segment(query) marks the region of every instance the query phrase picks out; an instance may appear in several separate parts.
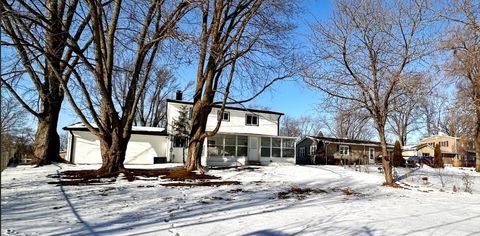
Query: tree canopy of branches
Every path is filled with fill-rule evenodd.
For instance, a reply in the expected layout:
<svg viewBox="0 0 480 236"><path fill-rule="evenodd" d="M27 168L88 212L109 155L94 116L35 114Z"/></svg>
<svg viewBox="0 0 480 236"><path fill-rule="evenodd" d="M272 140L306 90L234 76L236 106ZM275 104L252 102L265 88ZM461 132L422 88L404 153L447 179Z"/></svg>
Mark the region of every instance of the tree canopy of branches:
<svg viewBox="0 0 480 236"><path fill-rule="evenodd" d="M81 63L69 84L62 80L66 96L76 113L89 130L100 139L100 145L102 160L102 166L97 170L99 174L109 173L124 169L123 163L128 142L130 138L137 107L155 65L162 46L170 40L178 36L177 24L192 7L191 2L178 0L166 1L157 0L149 1L124 1L118 0L106 2L98 0L87 0L82 10L77 12L79 18L88 19L89 30L83 36L83 40L69 40L68 42ZM115 84L114 76L120 76L129 77L126 88L125 96L119 101L115 99L114 88ZM91 42L91 47L82 46L82 43ZM69 38L75 37L69 34Z"/></svg>
<svg viewBox="0 0 480 236"><path fill-rule="evenodd" d="M325 121L325 125L327 128L330 134L337 138L345 138L359 140L372 140L371 117L364 111L353 106L346 106L344 107L338 107L334 117Z"/></svg>
<svg viewBox="0 0 480 236"><path fill-rule="evenodd" d="M74 65L79 61L74 56L72 49L67 46L67 40L78 40L80 35L86 26L86 21L76 21L75 16L76 10L79 4L78 0L61 1L57 0L24 0L12 1L2 0L2 36L1 46L6 48L6 56L2 53L2 66L9 69L2 70L1 82L3 87L7 88L26 110L38 120L34 146L35 163L39 165L48 164L54 161L60 162L64 161L59 156L59 137L57 131L58 118L64 96L61 81L67 82L73 71L69 65Z"/></svg>
<svg viewBox="0 0 480 236"><path fill-rule="evenodd" d="M293 52L288 34L294 28L290 22L290 17L295 11L296 5L289 1L241 0L205 0L200 3L198 19L199 24L197 72L193 98L192 127L190 138L187 161L185 167L189 170L203 170L201 163L201 155L205 138L215 135L219 130L223 113L227 104L240 104L250 101L263 92L276 81L289 77L295 73L293 67L295 62L292 58ZM207 119L214 105L221 105L216 128L212 130L206 131ZM232 87L236 87L237 94L231 92Z"/></svg>
<svg viewBox="0 0 480 236"><path fill-rule="evenodd" d="M448 72L459 79L458 84L460 89L459 93L467 96L470 100L474 116L476 120L475 131L476 161L476 170L480 172L480 2L473 0L459 0L448 4L448 6L440 11L439 15L451 23L451 26L448 28L447 37L444 47L451 52L451 59L447 67Z"/></svg>
<svg viewBox="0 0 480 236"><path fill-rule="evenodd" d="M385 132L388 115L393 109L394 102L404 83L403 78L416 71L421 64L420 60L426 57L432 51L429 41L428 18L426 13L427 1L387 1L371 0L367 1L353 0L338 0L336 4L333 15L329 21L317 24L312 27L314 32L312 39L314 54L313 65L305 70L306 81L312 86L327 94L333 99L350 101L367 111L374 123L381 143L385 178L385 184L394 185L390 161L388 156Z"/></svg>
<svg viewBox="0 0 480 236"><path fill-rule="evenodd" d="M297 137L303 137L309 135L316 135L320 130L320 125L319 118L315 118L310 116L303 116L295 118L288 116L284 116L281 123L280 128L280 135L284 136Z"/></svg>
<svg viewBox="0 0 480 236"><path fill-rule="evenodd" d="M134 125L140 126L157 127L166 127L166 99L173 94L176 90L180 89L179 83L173 74L172 70L164 66L153 65L151 73L148 73L149 76L145 85L144 92L140 94L137 110L134 121ZM129 85L131 82L131 76L127 73L114 73L114 93L115 99L118 104L125 103Z"/></svg>
<svg viewBox="0 0 480 236"><path fill-rule="evenodd" d="M396 98L393 102L393 109L388 118L387 122L391 131L398 139L403 147L407 144L409 134L420 129L421 111L421 103L426 100L425 97L429 96L432 90L435 86L431 80L430 82L429 76L420 73L418 74L412 74L409 78L404 78L405 82L401 88L402 92ZM428 108L429 112L432 109Z"/></svg>

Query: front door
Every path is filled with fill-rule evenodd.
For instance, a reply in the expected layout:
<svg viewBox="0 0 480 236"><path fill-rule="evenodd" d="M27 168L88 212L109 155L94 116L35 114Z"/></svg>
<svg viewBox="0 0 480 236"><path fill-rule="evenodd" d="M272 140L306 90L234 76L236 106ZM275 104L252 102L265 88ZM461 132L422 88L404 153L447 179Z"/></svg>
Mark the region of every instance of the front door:
<svg viewBox="0 0 480 236"><path fill-rule="evenodd" d="M258 144L259 138L257 137L249 137L249 145L248 160L253 161L259 161L259 153Z"/></svg>

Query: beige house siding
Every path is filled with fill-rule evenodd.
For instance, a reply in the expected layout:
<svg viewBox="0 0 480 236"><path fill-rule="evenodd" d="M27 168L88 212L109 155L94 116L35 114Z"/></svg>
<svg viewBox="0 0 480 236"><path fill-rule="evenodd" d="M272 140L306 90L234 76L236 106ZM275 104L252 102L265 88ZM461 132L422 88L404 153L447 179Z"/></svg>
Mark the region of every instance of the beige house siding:
<svg viewBox="0 0 480 236"><path fill-rule="evenodd" d="M335 144L331 143L327 145L327 156L331 156L335 159L337 164L343 160L346 162L358 162L361 164L365 164L369 163L369 152L370 148L374 148L374 158L373 162L378 162L378 156L381 155L381 147L378 147L366 145L343 144ZM340 154L338 150L338 146L349 146L349 155ZM390 152L394 149L388 148L389 152Z"/></svg>
<svg viewBox="0 0 480 236"><path fill-rule="evenodd" d="M428 144L432 147L435 147L435 145L440 144L440 148L442 153L447 153L454 154L456 155L458 151L457 150L457 146L459 139L459 138L448 136L436 135L427 138L420 141L419 144ZM430 155L433 156L433 150Z"/></svg>

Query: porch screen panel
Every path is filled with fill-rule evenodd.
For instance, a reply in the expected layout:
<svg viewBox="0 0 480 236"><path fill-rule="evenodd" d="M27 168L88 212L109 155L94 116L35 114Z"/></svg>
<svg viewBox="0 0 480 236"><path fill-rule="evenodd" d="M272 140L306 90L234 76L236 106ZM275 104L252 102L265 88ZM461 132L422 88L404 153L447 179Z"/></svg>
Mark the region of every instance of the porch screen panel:
<svg viewBox="0 0 480 236"><path fill-rule="evenodd" d="M261 156L264 157L270 157L271 155L270 156L271 138L269 137L262 137L261 140Z"/></svg>
<svg viewBox="0 0 480 236"><path fill-rule="evenodd" d="M281 139L279 138L272 138L272 157L281 157Z"/></svg>
<svg viewBox="0 0 480 236"><path fill-rule="evenodd" d="M209 137L208 140L208 156L223 156L223 136L221 135L216 135L212 137Z"/></svg>
<svg viewBox="0 0 480 236"><path fill-rule="evenodd" d="M248 136L237 136L237 156L247 156L248 146Z"/></svg>
<svg viewBox="0 0 480 236"><path fill-rule="evenodd" d="M282 142L282 157L285 158L293 158L294 156L294 149L295 139L283 139Z"/></svg>
<svg viewBox="0 0 480 236"><path fill-rule="evenodd" d="M225 135L225 144L224 155L227 156L235 156L235 150L236 140L236 136L230 135Z"/></svg>

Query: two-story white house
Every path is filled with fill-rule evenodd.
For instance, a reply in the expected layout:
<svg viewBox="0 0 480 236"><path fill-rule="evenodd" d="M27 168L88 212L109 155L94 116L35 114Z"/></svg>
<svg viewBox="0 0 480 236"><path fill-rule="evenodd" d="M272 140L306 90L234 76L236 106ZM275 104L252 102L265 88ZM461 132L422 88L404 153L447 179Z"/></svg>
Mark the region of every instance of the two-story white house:
<svg viewBox="0 0 480 236"><path fill-rule="evenodd" d="M279 129L280 119L283 113L254 109L234 107L226 107L222 118L222 122L218 132L215 136L207 138L202 153L202 161L204 165L217 166L224 166L254 164L258 164L267 165L272 162L289 162L294 163L296 137L285 137L279 136ZM167 132L169 135L170 145L168 156L172 162L179 162L183 161L183 142L175 142L173 134L172 126L175 117L178 117L180 110L187 108L191 113L191 108L193 103L180 100L167 100ZM212 130L216 127L220 106L213 108L208 118L207 125L207 130Z"/></svg>
<svg viewBox="0 0 480 236"><path fill-rule="evenodd" d="M286 162L295 163L295 149L296 137L285 137L279 136L279 126L282 113L264 110L235 107L226 107L219 131L215 136L206 138L202 154L202 164L209 166L232 166L254 164L268 165L273 162ZM151 164L167 162L182 163L183 159L182 155L187 155L186 143L176 140L173 123L178 117L182 109L187 109L190 114L193 103L181 100L181 95L177 94L177 100L167 100L167 128L133 127L132 136L127 148L125 164ZM76 164L101 164L100 147L98 138L89 132L83 124L79 123L63 128L69 132L69 140L66 159ZM213 130L217 122L217 113L221 107L214 107L208 118L207 125L207 130Z"/></svg>

